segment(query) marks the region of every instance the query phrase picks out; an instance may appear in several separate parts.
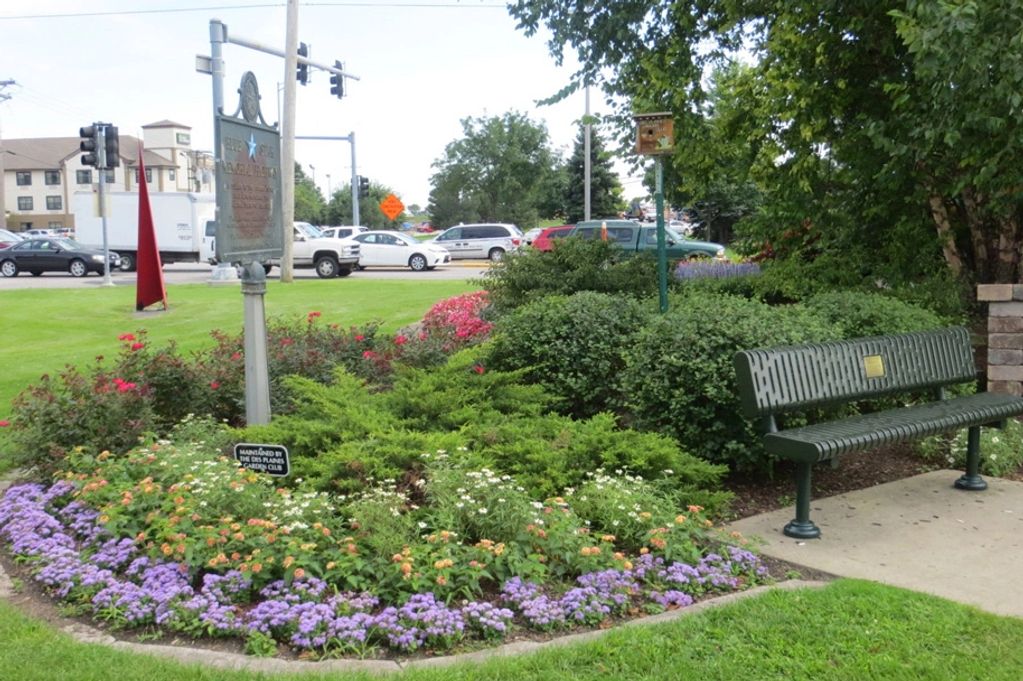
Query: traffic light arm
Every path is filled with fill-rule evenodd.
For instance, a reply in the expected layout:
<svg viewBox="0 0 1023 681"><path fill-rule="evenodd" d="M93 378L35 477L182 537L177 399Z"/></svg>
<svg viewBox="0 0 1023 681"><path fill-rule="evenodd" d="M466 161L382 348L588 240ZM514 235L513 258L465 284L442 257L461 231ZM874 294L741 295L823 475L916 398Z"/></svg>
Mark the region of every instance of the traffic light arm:
<svg viewBox="0 0 1023 681"><path fill-rule="evenodd" d="M287 56L284 52L278 49L264 45L255 41L251 41L240 37L232 33L225 36L224 42L234 44L270 54L283 58ZM298 63L305 64L317 69L337 74L357 81L361 80L360 77L344 71L334 66L329 66L298 55L297 59Z"/></svg>

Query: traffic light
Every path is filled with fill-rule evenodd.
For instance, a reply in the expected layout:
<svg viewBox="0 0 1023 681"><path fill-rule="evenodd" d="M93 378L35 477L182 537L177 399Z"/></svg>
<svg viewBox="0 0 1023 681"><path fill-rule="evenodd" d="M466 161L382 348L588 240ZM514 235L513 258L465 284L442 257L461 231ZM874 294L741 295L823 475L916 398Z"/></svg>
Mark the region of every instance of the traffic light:
<svg viewBox="0 0 1023 681"><path fill-rule="evenodd" d="M358 195L360 198L369 197L369 178L362 176L358 176Z"/></svg>
<svg viewBox="0 0 1023 681"><path fill-rule="evenodd" d="M118 128L107 124L105 132L105 160L107 169L113 169L118 167L120 162L119 151L119 137Z"/></svg>
<svg viewBox="0 0 1023 681"><path fill-rule="evenodd" d="M308 82L308 77L309 69L308 65L301 62L297 63L297 80L302 85L306 85ZM306 43L303 42L299 45L297 53L301 57L307 58L309 54L309 49Z"/></svg>
<svg viewBox="0 0 1023 681"><path fill-rule="evenodd" d="M81 160L83 165L98 167L97 142L97 125L91 125L80 128L80 136L82 139L80 142L80 149L83 153Z"/></svg>
<svg viewBox="0 0 1023 681"><path fill-rule="evenodd" d="M330 82L331 86L330 93L336 96L340 99L344 97L344 76L334 73L332 73L330 77ZM335 60L335 68L343 71L343 64L339 61Z"/></svg>

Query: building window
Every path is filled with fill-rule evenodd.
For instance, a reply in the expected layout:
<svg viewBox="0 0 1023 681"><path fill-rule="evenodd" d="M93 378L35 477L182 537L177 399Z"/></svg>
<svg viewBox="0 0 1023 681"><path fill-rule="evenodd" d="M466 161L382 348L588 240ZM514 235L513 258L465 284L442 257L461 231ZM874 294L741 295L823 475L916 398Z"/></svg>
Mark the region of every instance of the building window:
<svg viewBox="0 0 1023 681"><path fill-rule="evenodd" d="M145 172L146 180L147 183L151 184L153 181L152 169L150 168L146 168Z"/></svg>
<svg viewBox="0 0 1023 681"><path fill-rule="evenodd" d="M44 170L44 181L45 185L61 185L60 175L60 171L50 170Z"/></svg>
<svg viewBox="0 0 1023 681"><path fill-rule="evenodd" d="M168 170L168 177L169 181L173 182L176 181L176 172L174 168Z"/></svg>
<svg viewBox="0 0 1023 681"><path fill-rule="evenodd" d="M77 184L92 184L92 170L76 170L76 180Z"/></svg>
<svg viewBox="0 0 1023 681"><path fill-rule="evenodd" d="M102 173L104 173L104 180L106 184L115 184L115 170L103 170Z"/></svg>
<svg viewBox="0 0 1023 681"><path fill-rule="evenodd" d="M29 186L32 184L30 171L16 171L16 186Z"/></svg>
<svg viewBox="0 0 1023 681"><path fill-rule="evenodd" d="M30 229L34 228L33 227L33 223L31 222L21 222L20 225L22 231Z"/></svg>
<svg viewBox="0 0 1023 681"><path fill-rule="evenodd" d="M51 195L46 197L46 206L48 210L62 210L62 197L59 195Z"/></svg>
<svg viewBox="0 0 1023 681"><path fill-rule="evenodd" d="M33 210L33 197L18 197L17 202L18 210L23 211L29 211Z"/></svg>
<svg viewBox="0 0 1023 681"><path fill-rule="evenodd" d="M61 228L64 226L62 221L50 221L48 224L48 228L52 229L57 228Z"/></svg>

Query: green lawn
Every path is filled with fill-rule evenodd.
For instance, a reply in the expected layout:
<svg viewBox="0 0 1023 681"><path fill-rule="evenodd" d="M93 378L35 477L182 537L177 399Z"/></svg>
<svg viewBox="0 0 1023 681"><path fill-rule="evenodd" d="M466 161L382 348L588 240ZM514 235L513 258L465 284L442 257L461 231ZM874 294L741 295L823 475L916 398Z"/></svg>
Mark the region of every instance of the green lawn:
<svg viewBox="0 0 1023 681"><path fill-rule="evenodd" d="M842 580L820 590L776 591L666 624L619 629L596 641L519 656L403 673L400 678L410 681L502 681L616 679L727 681L768 680L901 680L910 681L975 679L989 681L1018 681L1023 664L1023 621L990 615L933 597L865 582ZM22 681L51 680L99 681L120 680L172 681L280 679L284 681L328 677L299 673L272 676L183 665L166 660L77 643L41 623L30 620L6 603L0 603L0 678ZM331 672L331 679L365 679L386 677Z"/></svg>
<svg viewBox="0 0 1023 681"><path fill-rule="evenodd" d="M8 415L11 398L45 373L57 373L67 364L90 363L96 355L115 355L119 348L118 335L144 328L152 341L161 344L174 338L182 349L194 349L210 342L208 333L216 328L234 332L242 328L243 302L239 287L199 285L168 286L169 311L135 314L135 287L58 289L33 289L0 291L0 321L4 334L0 349L0 419ZM352 279L300 280L288 285L270 281L265 300L267 317L302 317L313 309L323 313L319 323L339 323L345 326L377 321L390 332L419 319L438 300L478 288L460 280L417 281Z"/></svg>

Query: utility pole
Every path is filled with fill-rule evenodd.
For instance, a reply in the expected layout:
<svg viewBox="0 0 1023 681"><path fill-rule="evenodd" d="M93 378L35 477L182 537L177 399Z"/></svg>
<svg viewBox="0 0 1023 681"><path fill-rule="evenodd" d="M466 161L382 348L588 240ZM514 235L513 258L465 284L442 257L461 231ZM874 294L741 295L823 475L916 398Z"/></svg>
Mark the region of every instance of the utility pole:
<svg viewBox="0 0 1023 681"><path fill-rule="evenodd" d="M591 135L590 112L590 87L588 82L585 87L584 142L584 220L591 220Z"/></svg>
<svg viewBox="0 0 1023 681"><path fill-rule="evenodd" d="M0 152L0 217L2 217L2 223L0 223L0 227L7 228L5 196L5 153ZM0 103L11 99L11 95L4 92L5 87L6 88L17 84L13 79L0 81ZM2 149L2 128L0 128L0 149Z"/></svg>
<svg viewBox="0 0 1023 681"><path fill-rule="evenodd" d="M281 159L282 171L282 198L284 238L283 243L283 253L280 266L280 282L290 284L293 280L293 266L294 178L294 147L296 104L296 83L298 35L298 0L288 0L287 7L285 55L284 99Z"/></svg>

